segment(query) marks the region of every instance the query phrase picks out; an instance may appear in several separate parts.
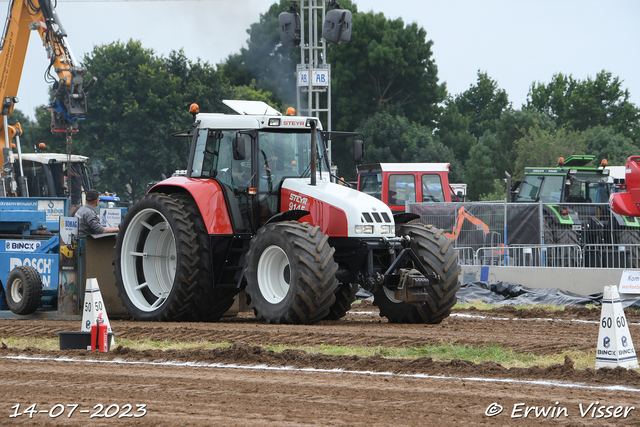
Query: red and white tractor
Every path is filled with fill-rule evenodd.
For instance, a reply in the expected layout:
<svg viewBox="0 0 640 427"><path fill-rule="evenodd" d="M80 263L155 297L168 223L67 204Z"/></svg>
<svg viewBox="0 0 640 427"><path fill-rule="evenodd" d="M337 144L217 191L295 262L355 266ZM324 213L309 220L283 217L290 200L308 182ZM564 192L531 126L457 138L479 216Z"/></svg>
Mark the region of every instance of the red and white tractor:
<svg viewBox="0 0 640 427"><path fill-rule="evenodd" d="M141 320L218 321L231 305L236 294L244 292L257 317L269 323L314 323L324 319L340 319L349 310L359 286L373 293L375 303L390 322L411 323L439 323L450 313L460 286L457 253L443 231L431 226L409 222L419 216L405 213L394 216L388 206L379 200L333 180L327 158L327 141L341 137L355 137L355 133L323 131L320 123L315 117L283 116L265 103L254 101L223 101L237 114L211 114L194 112L193 128L175 135L193 138L186 176L171 177L157 184L130 206L118 233L115 261L116 281L123 303L133 317ZM356 161L362 161L363 142L356 139L354 146Z"/></svg>

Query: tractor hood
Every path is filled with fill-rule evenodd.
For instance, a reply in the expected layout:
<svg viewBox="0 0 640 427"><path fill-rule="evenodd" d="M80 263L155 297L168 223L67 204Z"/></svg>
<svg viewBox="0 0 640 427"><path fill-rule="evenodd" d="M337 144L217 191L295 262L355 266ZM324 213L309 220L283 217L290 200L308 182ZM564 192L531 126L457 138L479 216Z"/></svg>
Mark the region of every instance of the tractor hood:
<svg viewBox="0 0 640 427"><path fill-rule="evenodd" d="M282 210L306 210L312 213L314 220L322 226L323 230L341 230L330 235L342 235L346 237L378 237L395 237L395 226L392 213L389 207L379 200L366 194L342 185L319 180L315 186L310 185L310 178L291 178L284 181L282 185Z"/></svg>

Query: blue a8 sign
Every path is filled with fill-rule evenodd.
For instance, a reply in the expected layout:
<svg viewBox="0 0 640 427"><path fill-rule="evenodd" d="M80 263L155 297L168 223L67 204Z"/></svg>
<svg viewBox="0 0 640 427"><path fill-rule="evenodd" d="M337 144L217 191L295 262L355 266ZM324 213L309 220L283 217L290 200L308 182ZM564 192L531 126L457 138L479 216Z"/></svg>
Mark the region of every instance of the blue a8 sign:
<svg viewBox="0 0 640 427"><path fill-rule="evenodd" d="M328 86L330 81L329 70L313 70L312 75L312 85L315 86Z"/></svg>
<svg viewBox="0 0 640 427"><path fill-rule="evenodd" d="M299 70L298 73L297 86L308 86L309 84L309 71L307 70Z"/></svg>

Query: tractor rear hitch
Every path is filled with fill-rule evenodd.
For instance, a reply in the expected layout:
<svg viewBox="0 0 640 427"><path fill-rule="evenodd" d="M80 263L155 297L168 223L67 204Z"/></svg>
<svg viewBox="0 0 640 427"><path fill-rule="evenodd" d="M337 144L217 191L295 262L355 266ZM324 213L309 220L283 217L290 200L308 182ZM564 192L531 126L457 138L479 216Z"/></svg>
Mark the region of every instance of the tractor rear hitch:
<svg viewBox="0 0 640 427"><path fill-rule="evenodd" d="M398 286L394 291L395 299L412 303L420 304L426 302L428 298L427 288L430 284L429 279L425 277L416 270L414 269L400 269L400 281Z"/></svg>
<svg viewBox="0 0 640 427"><path fill-rule="evenodd" d="M415 253L411 248L405 248L388 269L384 276L384 286L394 290L395 298L404 302L419 304L426 302L428 299L427 287L440 283L440 276L429 272ZM412 263L412 268L398 268L401 262L408 261L408 257Z"/></svg>

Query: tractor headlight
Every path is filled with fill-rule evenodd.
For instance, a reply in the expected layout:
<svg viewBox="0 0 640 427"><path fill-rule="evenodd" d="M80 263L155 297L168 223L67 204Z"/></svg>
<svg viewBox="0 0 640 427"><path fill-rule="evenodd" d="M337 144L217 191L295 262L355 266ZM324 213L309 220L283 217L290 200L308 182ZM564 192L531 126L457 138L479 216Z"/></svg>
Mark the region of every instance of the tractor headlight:
<svg viewBox="0 0 640 427"><path fill-rule="evenodd" d="M358 234L373 234L374 230L374 226L372 225L356 225L355 228L355 233Z"/></svg>
<svg viewBox="0 0 640 427"><path fill-rule="evenodd" d="M390 225L381 225L381 234L390 234L392 233Z"/></svg>

